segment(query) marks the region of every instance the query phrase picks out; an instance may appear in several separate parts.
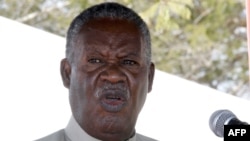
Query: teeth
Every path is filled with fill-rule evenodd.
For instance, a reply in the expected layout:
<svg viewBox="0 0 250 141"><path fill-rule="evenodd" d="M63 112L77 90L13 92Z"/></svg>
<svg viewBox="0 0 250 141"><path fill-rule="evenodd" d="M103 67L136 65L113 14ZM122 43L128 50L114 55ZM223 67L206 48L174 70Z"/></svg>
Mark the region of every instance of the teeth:
<svg viewBox="0 0 250 141"><path fill-rule="evenodd" d="M117 96L108 96L105 98L110 99L115 99L120 100L121 98Z"/></svg>

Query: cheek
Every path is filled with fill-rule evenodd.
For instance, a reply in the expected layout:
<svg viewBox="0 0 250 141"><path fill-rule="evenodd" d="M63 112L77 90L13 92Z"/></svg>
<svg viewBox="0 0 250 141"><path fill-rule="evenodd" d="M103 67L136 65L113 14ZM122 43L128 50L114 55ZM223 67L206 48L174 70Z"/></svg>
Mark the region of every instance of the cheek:
<svg viewBox="0 0 250 141"><path fill-rule="evenodd" d="M146 83L141 85L144 85L138 88L141 88L139 93L138 94L137 98L138 108L138 112L140 112L145 102L147 94L147 87Z"/></svg>
<svg viewBox="0 0 250 141"><path fill-rule="evenodd" d="M84 85L83 85L84 83L82 77L81 79L82 75L78 72L74 71L71 76L70 87L70 94L75 96L79 97L82 95L79 93L82 93L84 89Z"/></svg>
<svg viewBox="0 0 250 141"><path fill-rule="evenodd" d="M71 82L70 87L73 91L73 93L81 93L81 95L85 94L86 92L84 91L92 89L91 88L91 83L92 83L90 78L93 76L91 76L79 67L78 68L74 68L72 72L71 78Z"/></svg>
<svg viewBox="0 0 250 141"><path fill-rule="evenodd" d="M93 100L93 93L95 93L96 85L96 81L94 81L96 78L97 77L93 74L87 73L79 69L78 70L74 70L71 76L70 93L70 95L76 103L77 101L79 106L89 107L84 105L90 104L92 98Z"/></svg>
<svg viewBox="0 0 250 141"><path fill-rule="evenodd" d="M71 106L74 107L71 109L78 109L78 107L82 107L85 102L84 100L87 98L85 94L87 93L86 90L87 90L86 87L87 87L85 82L83 81L86 79L83 79L83 74L80 74L82 73L75 71L77 70L73 70L71 74L71 78L70 85L69 94Z"/></svg>
<svg viewBox="0 0 250 141"><path fill-rule="evenodd" d="M139 75L139 76L134 78L134 83L131 83L131 89L132 87L131 91L132 97L134 103L134 107L136 107L136 111L139 113L143 106L145 102L148 90L148 81L147 77L144 76L146 75Z"/></svg>
<svg viewBox="0 0 250 141"><path fill-rule="evenodd" d="M87 117L89 116L91 111L95 104L93 98L95 98L91 96L92 90L94 89L89 81L88 77L87 77L83 74L78 72L77 75L72 75L69 96L71 108L71 110L74 116L80 124L81 125L83 125L87 123L83 123L84 119L89 118ZM85 115L89 115L87 116Z"/></svg>

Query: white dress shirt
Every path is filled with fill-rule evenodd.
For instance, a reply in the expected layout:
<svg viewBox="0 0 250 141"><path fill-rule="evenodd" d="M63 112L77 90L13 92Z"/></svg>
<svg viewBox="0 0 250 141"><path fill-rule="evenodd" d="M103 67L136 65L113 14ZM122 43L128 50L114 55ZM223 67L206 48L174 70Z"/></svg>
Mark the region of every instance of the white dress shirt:
<svg viewBox="0 0 250 141"><path fill-rule="evenodd" d="M72 116L66 128L58 131L40 139L36 140L37 141L101 141L91 136L84 131L79 125L76 121L73 116ZM145 136L140 134L136 133L133 137L126 141L156 141L156 140Z"/></svg>
<svg viewBox="0 0 250 141"><path fill-rule="evenodd" d="M74 117L72 116L66 128L65 127L65 132L67 141L102 141L100 140L99 140L87 134L79 125L76 121ZM128 140L129 141L136 141L136 133L133 137Z"/></svg>

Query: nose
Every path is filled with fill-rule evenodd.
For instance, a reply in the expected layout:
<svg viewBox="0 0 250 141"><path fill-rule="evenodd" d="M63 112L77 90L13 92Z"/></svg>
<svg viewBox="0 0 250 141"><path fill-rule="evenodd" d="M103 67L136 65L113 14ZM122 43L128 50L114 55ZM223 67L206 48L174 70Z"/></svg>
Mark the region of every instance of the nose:
<svg viewBox="0 0 250 141"><path fill-rule="evenodd" d="M101 77L101 80L111 82L109 83L114 83L125 82L126 78L124 74L120 69L119 66L112 64L114 65L109 65L103 72L100 77Z"/></svg>

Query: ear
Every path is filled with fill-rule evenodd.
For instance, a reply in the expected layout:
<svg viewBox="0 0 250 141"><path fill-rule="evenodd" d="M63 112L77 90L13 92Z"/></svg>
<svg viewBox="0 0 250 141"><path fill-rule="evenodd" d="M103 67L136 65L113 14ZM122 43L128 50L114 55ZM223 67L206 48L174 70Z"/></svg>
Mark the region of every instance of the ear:
<svg viewBox="0 0 250 141"><path fill-rule="evenodd" d="M148 81L149 81L148 86L148 92L151 92L153 83L154 75L155 71L155 67L154 63L151 62L149 70Z"/></svg>
<svg viewBox="0 0 250 141"><path fill-rule="evenodd" d="M60 69L62 79L63 83L66 88L69 88L70 84L70 77L71 71L71 67L68 60L66 59L68 58L65 58L61 60Z"/></svg>

